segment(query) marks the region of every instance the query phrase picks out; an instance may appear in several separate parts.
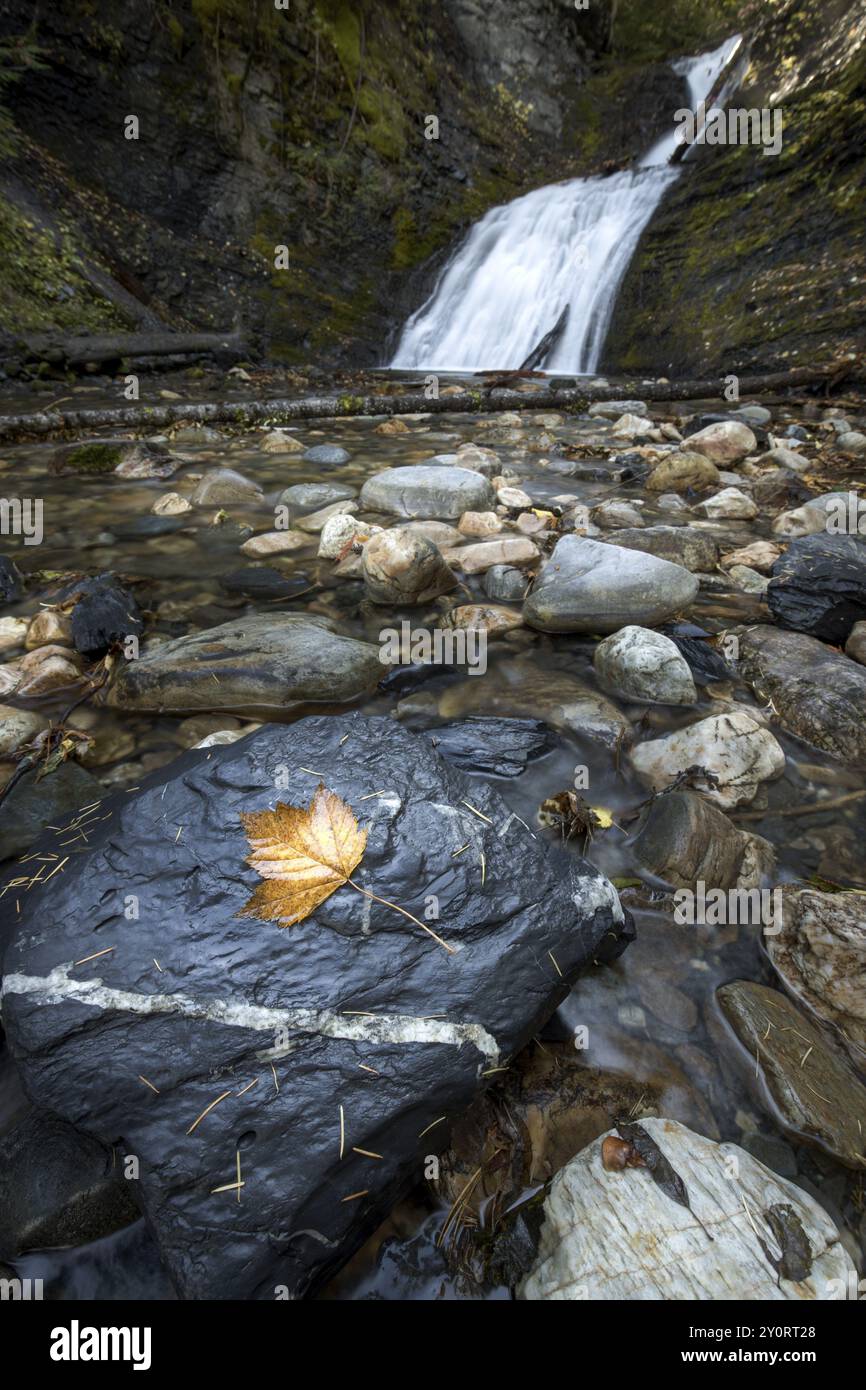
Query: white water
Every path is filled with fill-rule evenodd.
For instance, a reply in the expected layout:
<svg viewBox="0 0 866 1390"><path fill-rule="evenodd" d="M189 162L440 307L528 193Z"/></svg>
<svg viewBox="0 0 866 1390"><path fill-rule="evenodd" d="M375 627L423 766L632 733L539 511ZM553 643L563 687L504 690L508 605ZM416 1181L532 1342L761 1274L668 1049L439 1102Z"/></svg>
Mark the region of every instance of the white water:
<svg viewBox="0 0 866 1390"><path fill-rule="evenodd" d="M605 177L572 180L538 189L508 204L492 209L477 223L443 273L429 300L407 321L391 366L403 369L453 371L518 369L569 305L568 322L543 369L573 374L596 372L619 287L646 224L681 168L668 162L676 147L677 131L673 125L635 168ZM737 35L711 53L675 62L674 69L687 80L690 108L706 98L740 40Z"/></svg>

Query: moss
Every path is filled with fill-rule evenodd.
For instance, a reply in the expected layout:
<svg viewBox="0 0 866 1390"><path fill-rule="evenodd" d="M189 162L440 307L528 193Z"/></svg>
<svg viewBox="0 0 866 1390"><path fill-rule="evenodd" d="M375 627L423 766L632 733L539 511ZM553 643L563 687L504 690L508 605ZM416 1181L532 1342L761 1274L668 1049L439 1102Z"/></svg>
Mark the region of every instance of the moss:
<svg viewBox="0 0 866 1390"><path fill-rule="evenodd" d="M63 454L60 465L60 472L73 472L80 475L99 475L113 472L122 457L122 451L120 447L97 442L79 446Z"/></svg>
<svg viewBox="0 0 866 1390"><path fill-rule="evenodd" d="M125 317L89 283L79 256L74 231L58 214L58 228L54 235L19 210L9 201L0 200L0 260L4 268L0 281L0 321L23 333L57 329L82 333L128 327Z"/></svg>

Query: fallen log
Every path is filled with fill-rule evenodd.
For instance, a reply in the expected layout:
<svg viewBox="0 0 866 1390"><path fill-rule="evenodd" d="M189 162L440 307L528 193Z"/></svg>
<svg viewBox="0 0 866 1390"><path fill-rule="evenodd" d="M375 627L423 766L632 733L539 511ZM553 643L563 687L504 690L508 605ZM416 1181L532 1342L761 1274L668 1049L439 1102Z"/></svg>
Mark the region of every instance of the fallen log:
<svg viewBox="0 0 866 1390"><path fill-rule="evenodd" d="M88 408L64 411L57 410L0 416L0 439L105 428L147 430L178 423L256 425L265 422L275 425L297 420L368 416L459 413L478 414L509 411L585 410L591 402L623 399L626 394L650 401L704 400L716 398L728 404L723 394L730 376L676 382L660 381L525 391L485 386L428 398L424 391L395 395L376 394L193 403L166 403L109 408ZM866 381L863 361L856 359L738 379L742 398L803 385L835 387L845 381Z"/></svg>
<svg viewBox="0 0 866 1390"><path fill-rule="evenodd" d="M7 355L29 364L45 362L64 369L80 371L93 363L96 367L168 357L212 356L225 360L229 358L236 360L249 351L237 330L222 333L208 332L181 333L164 330L152 330L147 332L65 336L54 334L28 335L9 344L5 351Z"/></svg>

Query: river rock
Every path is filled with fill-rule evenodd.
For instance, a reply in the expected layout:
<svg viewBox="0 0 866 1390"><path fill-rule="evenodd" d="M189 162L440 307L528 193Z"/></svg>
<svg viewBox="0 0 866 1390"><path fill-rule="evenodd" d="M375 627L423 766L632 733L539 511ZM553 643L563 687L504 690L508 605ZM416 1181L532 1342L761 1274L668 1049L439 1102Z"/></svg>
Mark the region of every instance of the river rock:
<svg viewBox="0 0 866 1390"><path fill-rule="evenodd" d="M487 511L495 504L495 494L489 482L482 475L468 468L428 465L394 467L375 475L364 484L361 494L361 507L366 510L384 512L407 518L458 520L465 511Z"/></svg>
<svg viewBox="0 0 866 1390"><path fill-rule="evenodd" d="M108 698L109 705L128 710L163 710L172 712L266 710L287 710L302 702L345 702L371 691L385 672L376 646L337 634L330 619L303 614L272 613L243 618L163 643L154 650L143 650L139 659L123 664Z"/></svg>
<svg viewBox="0 0 866 1390"><path fill-rule="evenodd" d="M523 626L521 614L512 609L498 605L468 604L453 608L447 615L447 626L457 629L483 632L490 636L504 633Z"/></svg>
<svg viewBox="0 0 866 1390"><path fill-rule="evenodd" d="M770 424L773 415L768 408L755 404L746 404L730 412L731 418L741 421L749 425L765 426Z"/></svg>
<svg viewBox="0 0 866 1390"><path fill-rule="evenodd" d="M438 549L431 541L397 527L375 535L365 545L363 553L363 574L367 596L372 602L380 604L415 605L429 602L456 587L456 578Z"/></svg>
<svg viewBox="0 0 866 1390"><path fill-rule="evenodd" d="M719 549L715 540L705 532L696 530L688 526L661 526L630 528L614 531L609 538L610 543L651 554L696 573L711 573L718 565Z"/></svg>
<svg viewBox="0 0 866 1390"><path fill-rule="evenodd" d="M527 537L505 537L446 550L443 554L449 564L468 574L482 573L495 566L510 566L531 563L539 558L540 552L536 544Z"/></svg>
<svg viewBox="0 0 866 1390"><path fill-rule="evenodd" d="M620 1137L616 1128L593 1142L556 1175L544 1204L544 1221L535 1263L517 1293L522 1300L664 1301L801 1300L812 1302L836 1298L856 1269L825 1209L799 1187L773 1173L743 1149L731 1143L716 1144L670 1119L644 1118L639 1125L685 1187L687 1204L677 1201L645 1166L608 1171L601 1160L605 1139ZM803 1260L796 1261L793 1251L779 1268L779 1220L804 1236Z"/></svg>
<svg viewBox="0 0 866 1390"><path fill-rule="evenodd" d="M6 795L0 808L0 860L23 853L49 824L64 828L69 824L79 808L99 801L103 794L101 784L80 766L69 760L63 762L53 771L37 779L36 769L26 772ZM0 949L4 941L0 933Z"/></svg>
<svg viewBox="0 0 866 1390"><path fill-rule="evenodd" d="M105 573L100 575L75 581L63 587L57 596L58 602L66 604L74 602L71 618L71 635L75 650L90 659L101 656L114 644L121 643L129 636L140 637L145 626L135 597L112 573Z"/></svg>
<svg viewBox="0 0 866 1390"><path fill-rule="evenodd" d="M645 553L582 537L566 536L559 540L552 554L533 585L524 604L524 619L529 625L549 632L589 632L610 633L630 624L652 626L692 603L698 591L698 580L683 567Z"/></svg>
<svg viewBox="0 0 866 1390"><path fill-rule="evenodd" d="M653 469L646 481L648 491L662 494L670 492L677 493L692 490L701 490L719 483L719 471L712 462L698 452L682 451L672 453Z"/></svg>
<svg viewBox="0 0 866 1390"><path fill-rule="evenodd" d="M493 565L484 574L482 586L486 595L494 601L522 603L529 584L529 579L523 571L507 565Z"/></svg>
<svg viewBox="0 0 866 1390"><path fill-rule="evenodd" d="M6 556L0 554L0 603L12 603L18 601L23 593L23 584L22 577L13 560Z"/></svg>
<svg viewBox="0 0 866 1390"><path fill-rule="evenodd" d="M553 727L612 749L629 744L633 735L627 719L609 699L568 672L544 669L528 658L521 657L507 663L499 662L481 678L471 676L443 691L439 703L440 716L449 719L477 713L542 719Z"/></svg>
<svg viewBox="0 0 866 1390"><path fill-rule="evenodd" d="M782 446L778 446L771 449L757 459L758 464L784 468L799 474L808 472L811 466L810 461L801 454L795 451Z"/></svg>
<svg viewBox="0 0 866 1390"><path fill-rule="evenodd" d="M734 713L712 716L661 738L642 743L632 751L632 761L640 777L656 791L660 791L690 767L699 766L716 775L719 784L713 785L705 778L696 778L694 784L710 801L725 809L748 803L754 798L761 783L780 777L785 767L785 754L774 736L741 710Z"/></svg>
<svg viewBox="0 0 866 1390"><path fill-rule="evenodd" d="M266 558L272 555L289 554L310 544L310 537L301 531L285 530L277 530L256 534L240 546L241 553L255 559Z"/></svg>
<svg viewBox="0 0 866 1390"><path fill-rule="evenodd" d="M752 981L736 981L718 988L716 996L723 1013L744 1050L739 1056L740 1067L757 1093L756 1080L763 1083L759 1096L765 1105L768 1098L774 1119L800 1142L815 1145L849 1168L866 1169L866 1091L846 1059L784 994Z"/></svg>
<svg viewBox="0 0 866 1390"><path fill-rule="evenodd" d="M420 535L431 541L442 550L448 549L461 544L464 538L456 527L445 522L430 519L409 521L404 524L403 529L412 534Z"/></svg>
<svg viewBox="0 0 866 1390"><path fill-rule="evenodd" d="M718 467L727 467L741 461L757 449L757 439L752 430L740 421L731 420L712 424L687 437L689 450L701 454Z"/></svg>
<svg viewBox="0 0 866 1390"><path fill-rule="evenodd" d="M764 938L767 953L786 990L818 1023L829 1026L860 1072L866 1072L866 898L858 892L827 893L786 883L778 890L782 901L780 931Z"/></svg>
<svg viewBox="0 0 866 1390"><path fill-rule="evenodd" d="M600 417L615 420L623 415L632 414L643 418L647 416L648 407L646 403L638 400L624 400L620 401L599 401L591 404L587 413L591 417Z"/></svg>
<svg viewBox="0 0 866 1390"><path fill-rule="evenodd" d="M601 684L607 689L625 699L641 702L677 705L694 704L698 699L690 669L674 643L668 638L649 629L629 625L606 638L594 650L594 666Z"/></svg>
<svg viewBox="0 0 866 1390"><path fill-rule="evenodd" d="M264 600L288 599L311 587L309 576L296 572L287 574L268 566L250 565L220 576L219 581L220 587L230 594L241 594L247 597Z"/></svg>
<svg viewBox="0 0 866 1390"><path fill-rule="evenodd" d="M27 618L7 617L0 618L0 654L24 646L30 622Z"/></svg>
<svg viewBox="0 0 866 1390"><path fill-rule="evenodd" d="M493 1072L535 1035L587 962L614 958L629 936L616 891L582 859L533 837L495 791L458 771L393 719L327 716L267 727L228 747L186 753L137 790L103 803L113 814L91 831L87 848L24 901L19 919L7 893L0 910L16 932L5 958L3 1013L8 1042L34 1104L109 1144L121 1136L141 1163L136 1193L181 1298L295 1299L315 1291L375 1229L425 1163L448 1144L451 1118L461 1113ZM423 920L433 893L441 910L433 924L458 954L450 955L415 923L343 885L291 929L240 913L262 881L246 861L251 851L240 814L310 802L318 773L368 832L358 882ZM123 915L131 884L140 900L138 920ZM77 967L110 939L113 952ZM232 1188L240 1161L243 1191Z"/></svg>
<svg viewBox="0 0 866 1390"><path fill-rule="evenodd" d="M696 792L678 789L653 800L644 812L631 847L643 866L676 888L695 890L700 880L709 889L752 889L761 887L764 879L772 873L775 862L775 850L766 839L740 830L717 808Z"/></svg>
<svg viewBox="0 0 866 1390"><path fill-rule="evenodd" d="M646 524L638 507L633 503L611 498L592 509L592 519L599 527L616 530L620 528L641 528Z"/></svg>
<svg viewBox="0 0 866 1390"><path fill-rule="evenodd" d="M750 520L757 516L758 509L754 501L738 487L729 486L704 501L698 503L696 509L701 512L710 520L725 520L729 519Z"/></svg>
<svg viewBox="0 0 866 1390"><path fill-rule="evenodd" d="M290 507L319 509L337 502L350 500L357 496L357 489L343 485L319 483L304 483L293 485L287 488L280 494L279 503Z"/></svg>
<svg viewBox="0 0 866 1390"><path fill-rule="evenodd" d="M318 534L322 532L329 521L338 516L350 515L357 509L356 502L352 500L346 499L331 503L309 514L299 517L296 522L298 529L313 534Z"/></svg>
<svg viewBox="0 0 866 1390"><path fill-rule="evenodd" d="M50 644L69 647L73 646L72 625L70 615L62 610L47 607L40 610L30 622L25 641L26 650L32 650Z"/></svg>
<svg viewBox="0 0 866 1390"><path fill-rule="evenodd" d="M78 684L82 679L80 657L71 649L57 645L46 645L27 653L17 664L19 680L15 688L15 695L28 699L51 695L55 692L65 690Z"/></svg>
<svg viewBox="0 0 866 1390"><path fill-rule="evenodd" d="M31 1250L82 1245L105 1236L139 1218L140 1212L133 1195L136 1183L127 1180L110 1147L76 1130L72 1125L49 1114L31 1110L0 1142L0 1258L14 1259Z"/></svg>
<svg viewBox="0 0 866 1390"><path fill-rule="evenodd" d="M846 656L805 634L786 632L770 626L756 626L744 630L739 639L740 645L738 664L739 673L762 703L772 701L776 716L787 731L838 758L860 765L866 764L866 670Z"/></svg>
<svg viewBox="0 0 866 1390"><path fill-rule="evenodd" d="M766 602L779 626L806 633L835 645L844 645L855 623L866 618L866 540L846 535L818 535L792 541L785 555L774 564Z"/></svg>
<svg viewBox="0 0 866 1390"><path fill-rule="evenodd" d="M0 705L0 758L8 758L16 753L26 744L47 727L48 722L44 716L36 711L29 711L12 706Z"/></svg>
<svg viewBox="0 0 866 1390"><path fill-rule="evenodd" d="M554 739L549 728L540 720L528 719L471 717L423 731L423 736L431 741L437 752L455 766L464 770L503 777L515 777L524 772L529 762L541 756L553 746Z"/></svg>
<svg viewBox="0 0 866 1390"><path fill-rule="evenodd" d="M861 456L866 453L866 434L858 431L843 431L838 437L836 442L838 447L845 453L854 456Z"/></svg>
<svg viewBox="0 0 866 1390"><path fill-rule="evenodd" d="M338 467L350 461L351 455L344 447L324 444L313 446L305 450L302 457L304 462L316 468L323 468Z"/></svg>
<svg viewBox="0 0 866 1390"><path fill-rule="evenodd" d="M226 468L211 469L204 475L196 486L190 499L192 505L200 508L237 506L256 507L263 502L263 494L258 485L234 470Z"/></svg>
<svg viewBox="0 0 866 1390"><path fill-rule="evenodd" d="M848 657L862 665L866 665L866 621L861 621L854 624L845 646L845 652Z"/></svg>
<svg viewBox="0 0 866 1390"><path fill-rule="evenodd" d="M498 533L503 529L503 520L494 512L467 512L459 519L458 530L462 536L485 538Z"/></svg>
<svg viewBox="0 0 866 1390"><path fill-rule="evenodd" d="M296 453L304 451L304 447L300 440L288 431L281 428L277 428L267 431L258 442L258 447L265 453Z"/></svg>
<svg viewBox="0 0 866 1390"><path fill-rule="evenodd" d="M192 504L177 492L169 492L160 496L152 506L151 511L156 517L172 517L182 515L192 510Z"/></svg>
<svg viewBox="0 0 866 1390"><path fill-rule="evenodd" d="M184 460L171 453L164 445L145 440L141 440L122 448L121 457L114 470L116 476L131 479L164 479L172 476L183 464Z"/></svg>
<svg viewBox="0 0 866 1390"><path fill-rule="evenodd" d="M723 568L727 569L734 566L743 566L751 568L762 573L768 573L781 553L780 547L768 541L759 540L733 551L723 554L720 562Z"/></svg>

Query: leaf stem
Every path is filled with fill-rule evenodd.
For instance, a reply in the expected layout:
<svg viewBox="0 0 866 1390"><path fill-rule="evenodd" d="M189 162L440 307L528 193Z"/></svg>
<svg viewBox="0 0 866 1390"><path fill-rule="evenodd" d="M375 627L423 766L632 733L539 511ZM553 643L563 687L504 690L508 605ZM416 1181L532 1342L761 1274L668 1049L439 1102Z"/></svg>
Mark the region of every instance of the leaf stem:
<svg viewBox="0 0 866 1390"><path fill-rule="evenodd" d="M345 881L362 894L382 904L391 908L406 917L420 927L450 954L456 954L455 948L449 945L428 926L399 905L389 901L362 887L350 877Z"/></svg>

